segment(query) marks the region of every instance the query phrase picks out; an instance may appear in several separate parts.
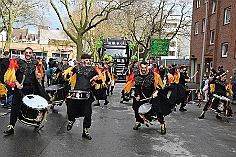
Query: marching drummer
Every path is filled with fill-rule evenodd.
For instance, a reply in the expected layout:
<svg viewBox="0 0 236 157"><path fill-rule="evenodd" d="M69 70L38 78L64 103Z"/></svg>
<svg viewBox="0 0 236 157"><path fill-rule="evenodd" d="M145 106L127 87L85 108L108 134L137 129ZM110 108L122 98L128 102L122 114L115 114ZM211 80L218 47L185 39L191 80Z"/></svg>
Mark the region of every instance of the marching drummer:
<svg viewBox="0 0 236 157"><path fill-rule="evenodd" d="M218 119L222 119L221 115L221 111L218 107L220 100L221 96L226 97L226 91L227 93L226 86L227 86L226 79L227 72L221 71L217 74L218 76L211 78L214 79L211 83L211 85L213 81L215 83L211 86L210 87L210 91L212 94L213 95L209 97L209 100L204 107L202 112L199 118L200 119L204 119L205 117L205 113L209 107L217 111L216 118ZM231 116L231 112L232 113L230 106L229 109L229 114L226 116ZM226 101L224 101L224 112L226 108Z"/></svg>
<svg viewBox="0 0 236 157"><path fill-rule="evenodd" d="M91 66L90 61L91 57L87 54L82 54L81 57L81 64L73 68L71 72L70 73L70 78L73 90L77 91L78 97L71 99L70 98L70 94L67 98L67 110L68 118L69 122L67 126L67 131L71 130L75 121L75 118L82 117L84 117L83 124L83 130L82 137L86 139L91 140L92 138L89 134L88 129L89 129L91 125L92 107L92 103L94 100L91 90L91 82L92 82L98 79L98 76L94 69L95 68ZM86 94L81 94L83 93L88 93Z"/></svg>
<svg viewBox="0 0 236 157"><path fill-rule="evenodd" d="M24 95L33 94L38 94L42 96L46 99L49 100L49 98L48 94L47 94L39 83L37 79L41 77L36 67L38 63L36 59L32 59L33 55L33 51L32 48L28 47L24 49L24 59L18 59L20 58L10 60L10 64L9 67L4 77L8 79L4 81L7 83L15 83L15 88L13 94L12 107L10 117L10 122L8 126L6 127L9 129L3 132L7 135L15 134L14 133L14 127L17 120L20 108L22 105L22 99ZM10 74L14 73L15 71L15 77Z"/></svg>
<svg viewBox="0 0 236 157"><path fill-rule="evenodd" d="M135 112L135 116L136 120L135 126L133 128L134 130L138 130L138 129L141 125L142 122L143 124L143 119L140 119L138 111L138 109L141 105L145 103L149 103L152 104L153 109L156 115L157 119L160 123L161 129L161 133L162 135L166 134L166 130L164 120L164 116L168 115L171 111L171 105L167 103L169 102L164 100L166 98L165 97L161 92L164 87L164 85L160 76L160 75L148 69L148 63L144 61L140 63L140 70L135 73L135 78L134 76L135 84L135 94L136 98L134 102L133 103L133 108Z"/></svg>

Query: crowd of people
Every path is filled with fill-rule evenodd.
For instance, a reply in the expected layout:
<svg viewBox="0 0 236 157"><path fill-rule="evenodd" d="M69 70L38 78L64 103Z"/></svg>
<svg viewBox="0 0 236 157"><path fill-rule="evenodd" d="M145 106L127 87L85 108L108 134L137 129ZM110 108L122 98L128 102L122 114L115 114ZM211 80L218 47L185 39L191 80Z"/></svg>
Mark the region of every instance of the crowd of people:
<svg viewBox="0 0 236 157"><path fill-rule="evenodd" d="M73 61L65 57L59 63L57 59L49 59L48 64L45 58L36 58L31 47L26 47L24 53L24 58L11 58L9 52L4 52L4 58L1 59L0 77L1 85L1 91L7 92L0 95L5 108L11 108L10 120L7 130L3 132L7 135L14 135L14 128L17 119L22 112L22 99L28 95L38 95L42 97L54 108L55 102L59 100L61 104L65 103L67 107L68 122L67 131L71 130L76 119L84 116L83 123L82 137L91 140L92 138L89 133L92 121L92 104L95 100L94 106L100 106L100 100L104 100L104 106L109 105L108 96L113 93L116 82L118 78L113 58L105 54L102 57L100 62L91 64L91 57L87 54L82 54L80 62ZM172 111L176 111L179 105L179 111L184 112L188 111L185 107L188 101L189 91L186 85L196 76L189 76L187 70L187 66L183 65L172 65L168 67L156 63L154 57L149 57L148 62L145 61L139 62L135 56L132 56L130 65L126 71L126 83L121 92L121 103L132 100L132 105L135 115L135 123L133 129L138 130L142 124L149 122L150 124L150 119L147 120L145 113L141 114L139 109L145 105L150 105L152 110L151 119L159 120L160 126L160 132L162 135L166 134L165 116L169 115ZM207 102L198 118L202 119L205 118L205 113L209 108L214 109L217 113L216 118L221 120L221 113L227 111L227 116L232 116L232 111L230 107L227 103L229 97L232 93L233 97L232 102L236 102L236 68L233 69L234 74L228 84L226 80L227 71L223 71L223 66L220 66L217 73L213 68L209 76L204 75L202 89L200 89L204 98ZM223 110L219 109L219 103L224 96L226 100L223 105ZM22 116L26 119L35 120L31 118ZM35 127L39 127L38 120Z"/></svg>

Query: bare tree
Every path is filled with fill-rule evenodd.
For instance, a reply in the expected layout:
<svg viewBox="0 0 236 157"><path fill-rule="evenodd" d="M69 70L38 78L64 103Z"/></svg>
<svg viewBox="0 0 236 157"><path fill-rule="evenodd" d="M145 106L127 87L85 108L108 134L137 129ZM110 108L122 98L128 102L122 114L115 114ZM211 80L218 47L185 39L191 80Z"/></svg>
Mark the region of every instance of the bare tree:
<svg viewBox="0 0 236 157"><path fill-rule="evenodd" d="M77 46L77 59L79 60L81 55L83 51L83 42L85 33L96 27L108 19L110 13L116 10L129 6L134 0L79 0L81 1L58 0L57 6L54 2L54 0L50 0L51 5L55 11L63 28L63 29L70 38ZM92 12L92 11L93 6L97 8L97 13ZM63 16L67 16L69 20L65 22ZM75 9L79 10L76 13L72 10L70 9ZM78 5L79 9L74 7ZM64 10L66 14L63 14L63 8ZM74 20L79 17L79 20Z"/></svg>
<svg viewBox="0 0 236 157"><path fill-rule="evenodd" d="M120 23L121 25L128 35L136 44L141 46L144 50L145 56L147 55L150 50L151 42L151 38L164 38L172 40L177 34L180 30L184 28L192 22L190 21L186 21L185 17L190 15L191 9L191 3L187 0L161 0L145 1L141 0L138 2L134 3L126 10L119 13L126 17L127 22L123 21L126 19L120 19L121 21ZM169 25L168 20L172 12L176 12L180 15L180 19L178 25L174 29L166 31Z"/></svg>
<svg viewBox="0 0 236 157"><path fill-rule="evenodd" d="M14 27L22 28L29 25L36 26L42 24L46 19L42 17L43 8L47 9L46 1L42 0L0 0L0 18L1 16L0 25L0 31L1 33L4 29L7 33L6 42L4 49L5 51L9 51L11 42L11 38L12 32Z"/></svg>

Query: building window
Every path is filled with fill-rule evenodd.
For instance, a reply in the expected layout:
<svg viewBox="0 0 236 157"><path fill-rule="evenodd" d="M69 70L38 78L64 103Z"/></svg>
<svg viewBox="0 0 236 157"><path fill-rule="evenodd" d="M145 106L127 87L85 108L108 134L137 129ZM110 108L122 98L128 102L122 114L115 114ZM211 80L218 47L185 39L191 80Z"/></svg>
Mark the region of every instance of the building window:
<svg viewBox="0 0 236 157"><path fill-rule="evenodd" d="M230 22L230 13L231 7L229 7L225 9L224 14L225 12L224 17L224 24L229 24Z"/></svg>
<svg viewBox="0 0 236 157"><path fill-rule="evenodd" d="M198 35L199 22L196 22L195 25L195 35Z"/></svg>
<svg viewBox="0 0 236 157"><path fill-rule="evenodd" d="M200 0L196 0L196 8L199 8L200 6Z"/></svg>
<svg viewBox="0 0 236 157"><path fill-rule="evenodd" d="M169 51L168 54L168 56L175 56L175 51Z"/></svg>
<svg viewBox="0 0 236 157"><path fill-rule="evenodd" d="M210 33L210 43L211 45L214 44L215 30L211 30Z"/></svg>
<svg viewBox="0 0 236 157"><path fill-rule="evenodd" d="M205 17L202 22L202 32L205 32L205 21L206 23L205 19Z"/></svg>
<svg viewBox="0 0 236 157"><path fill-rule="evenodd" d="M223 43L222 46L222 57L227 57L228 49L228 43Z"/></svg>
<svg viewBox="0 0 236 157"><path fill-rule="evenodd" d="M216 11L216 0L213 0L212 5L212 13L213 15Z"/></svg>

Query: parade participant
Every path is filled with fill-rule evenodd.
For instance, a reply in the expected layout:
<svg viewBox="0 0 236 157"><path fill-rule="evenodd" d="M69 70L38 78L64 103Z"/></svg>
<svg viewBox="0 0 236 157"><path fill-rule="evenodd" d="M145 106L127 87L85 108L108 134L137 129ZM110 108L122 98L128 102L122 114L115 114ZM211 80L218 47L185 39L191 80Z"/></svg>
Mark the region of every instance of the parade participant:
<svg viewBox="0 0 236 157"><path fill-rule="evenodd" d="M137 60L134 60L132 63L131 67L129 67L126 74L127 74L127 81L123 88L122 92L121 92L122 94L120 103L123 103L123 101L129 101L130 99L131 89L134 85L134 73L139 70L138 64L139 64Z"/></svg>
<svg viewBox="0 0 236 157"><path fill-rule="evenodd" d="M106 92L108 87L108 83L110 80L109 75L110 75L108 70L106 70L106 68L104 66L103 62L99 62L97 65L97 67L95 67L95 71L98 73L98 77L97 81L94 81L93 83L94 91L94 95L96 99L96 104L93 105L96 106L100 106L99 100L105 100L104 106L105 105L106 105L110 102L107 99L107 97Z"/></svg>
<svg viewBox="0 0 236 157"><path fill-rule="evenodd" d="M232 100L235 104L236 102L236 68L232 69L232 70L234 74L230 82L230 83L232 86L233 96Z"/></svg>
<svg viewBox="0 0 236 157"><path fill-rule="evenodd" d="M217 73L215 69L212 68L210 71L210 73L208 79L208 87L204 87L207 88L203 90L208 90L208 100L205 105L200 116L197 118L201 119L204 119L205 117L205 113L208 109L211 103L212 103L213 95L215 91L215 80L217 79L216 76L217 78Z"/></svg>
<svg viewBox="0 0 236 157"><path fill-rule="evenodd" d="M110 56L109 55L108 61L109 65L108 65L110 76L111 74L111 78L110 83L108 87L108 94L110 92L112 96L114 88L116 80L117 80L117 75L116 66L114 66L114 61L112 57Z"/></svg>
<svg viewBox="0 0 236 157"><path fill-rule="evenodd" d="M214 90L214 94L217 94L215 95L220 96L227 97L226 93L227 93L226 85L227 86L226 80L227 72L220 71L218 74L219 75L215 80L215 89L210 89L213 90ZM222 119L221 115L221 111L218 107L220 100L220 98L212 96L211 99L211 100L210 108L214 109L217 112L216 117L218 119ZM201 115L199 118L199 119L203 119L205 118L205 114L206 108L208 108L209 107L205 105L205 106ZM224 111L226 108L226 100L224 103ZM231 108L229 112L230 113L232 113ZM226 116L231 116L231 114L230 114Z"/></svg>
<svg viewBox="0 0 236 157"><path fill-rule="evenodd" d="M22 104L22 99L24 95L33 94L37 94L43 97L49 101L49 97L45 91L39 83L37 79L39 79L41 76L36 67L38 63L36 59L32 59L33 52L32 48L28 47L24 49L24 54L25 58L21 59L17 58L17 60L13 59L11 61L8 69L4 77L5 81L9 83L10 84L11 82L15 82L15 88L13 92L12 105L11 113L10 118L10 122L8 126L8 130L3 132L7 135L15 134L14 133L14 128L19 112L20 108Z"/></svg>
<svg viewBox="0 0 236 157"><path fill-rule="evenodd" d="M38 63L37 67L36 67L38 71L41 75L41 76L38 80L41 84L41 85L44 89L44 80L45 76L44 78L45 71L42 61L42 59L40 58L38 58Z"/></svg>
<svg viewBox="0 0 236 157"><path fill-rule="evenodd" d="M52 84L64 84L65 82L64 77L62 75L64 71L65 70L69 68L70 66L68 63L68 58L64 57L60 63L59 62L58 66L54 72L53 76L54 75L53 79L52 83L53 82Z"/></svg>
<svg viewBox="0 0 236 157"><path fill-rule="evenodd" d="M88 129L89 129L91 125L92 107L92 102L94 101L93 94L91 90L91 82L98 80L98 76L94 69L95 68L91 66L90 61L91 57L87 54L82 54L81 57L81 64L78 65L74 67L70 73L70 82L73 90L77 90L89 93L90 97L86 100L73 99L69 99L70 97L69 95L67 98L67 110L68 118L69 122L67 126L67 130L70 131L72 128L76 118L80 117L84 117L83 124L83 130L82 137L91 140L92 138L89 134Z"/></svg>
<svg viewBox="0 0 236 157"><path fill-rule="evenodd" d="M190 78L187 74L187 70L186 66L182 66L180 67L179 80L178 87L181 94L182 95L183 95L181 102L180 100L181 105L180 106L179 111L184 112L182 111L187 111L187 109L183 108L187 105L186 104L185 102L187 98L186 87L186 83L190 82Z"/></svg>
<svg viewBox="0 0 236 157"><path fill-rule="evenodd" d="M148 69L148 63L144 61L140 63L140 70L135 73L135 78L134 76L135 84L135 98L133 103L133 107L135 114L136 122L134 127L133 128L134 130L138 130L138 129L141 125L142 121L139 116L138 112L138 108L143 104L148 102L152 104L153 109L157 116L157 120L160 122L161 128L161 133L162 135L166 134L166 130L164 120L164 116L168 115L171 111L171 106L165 98L161 92L164 87L164 85L160 77L160 75ZM144 100L145 101L140 101L140 100ZM150 98L149 100L146 98Z"/></svg>

